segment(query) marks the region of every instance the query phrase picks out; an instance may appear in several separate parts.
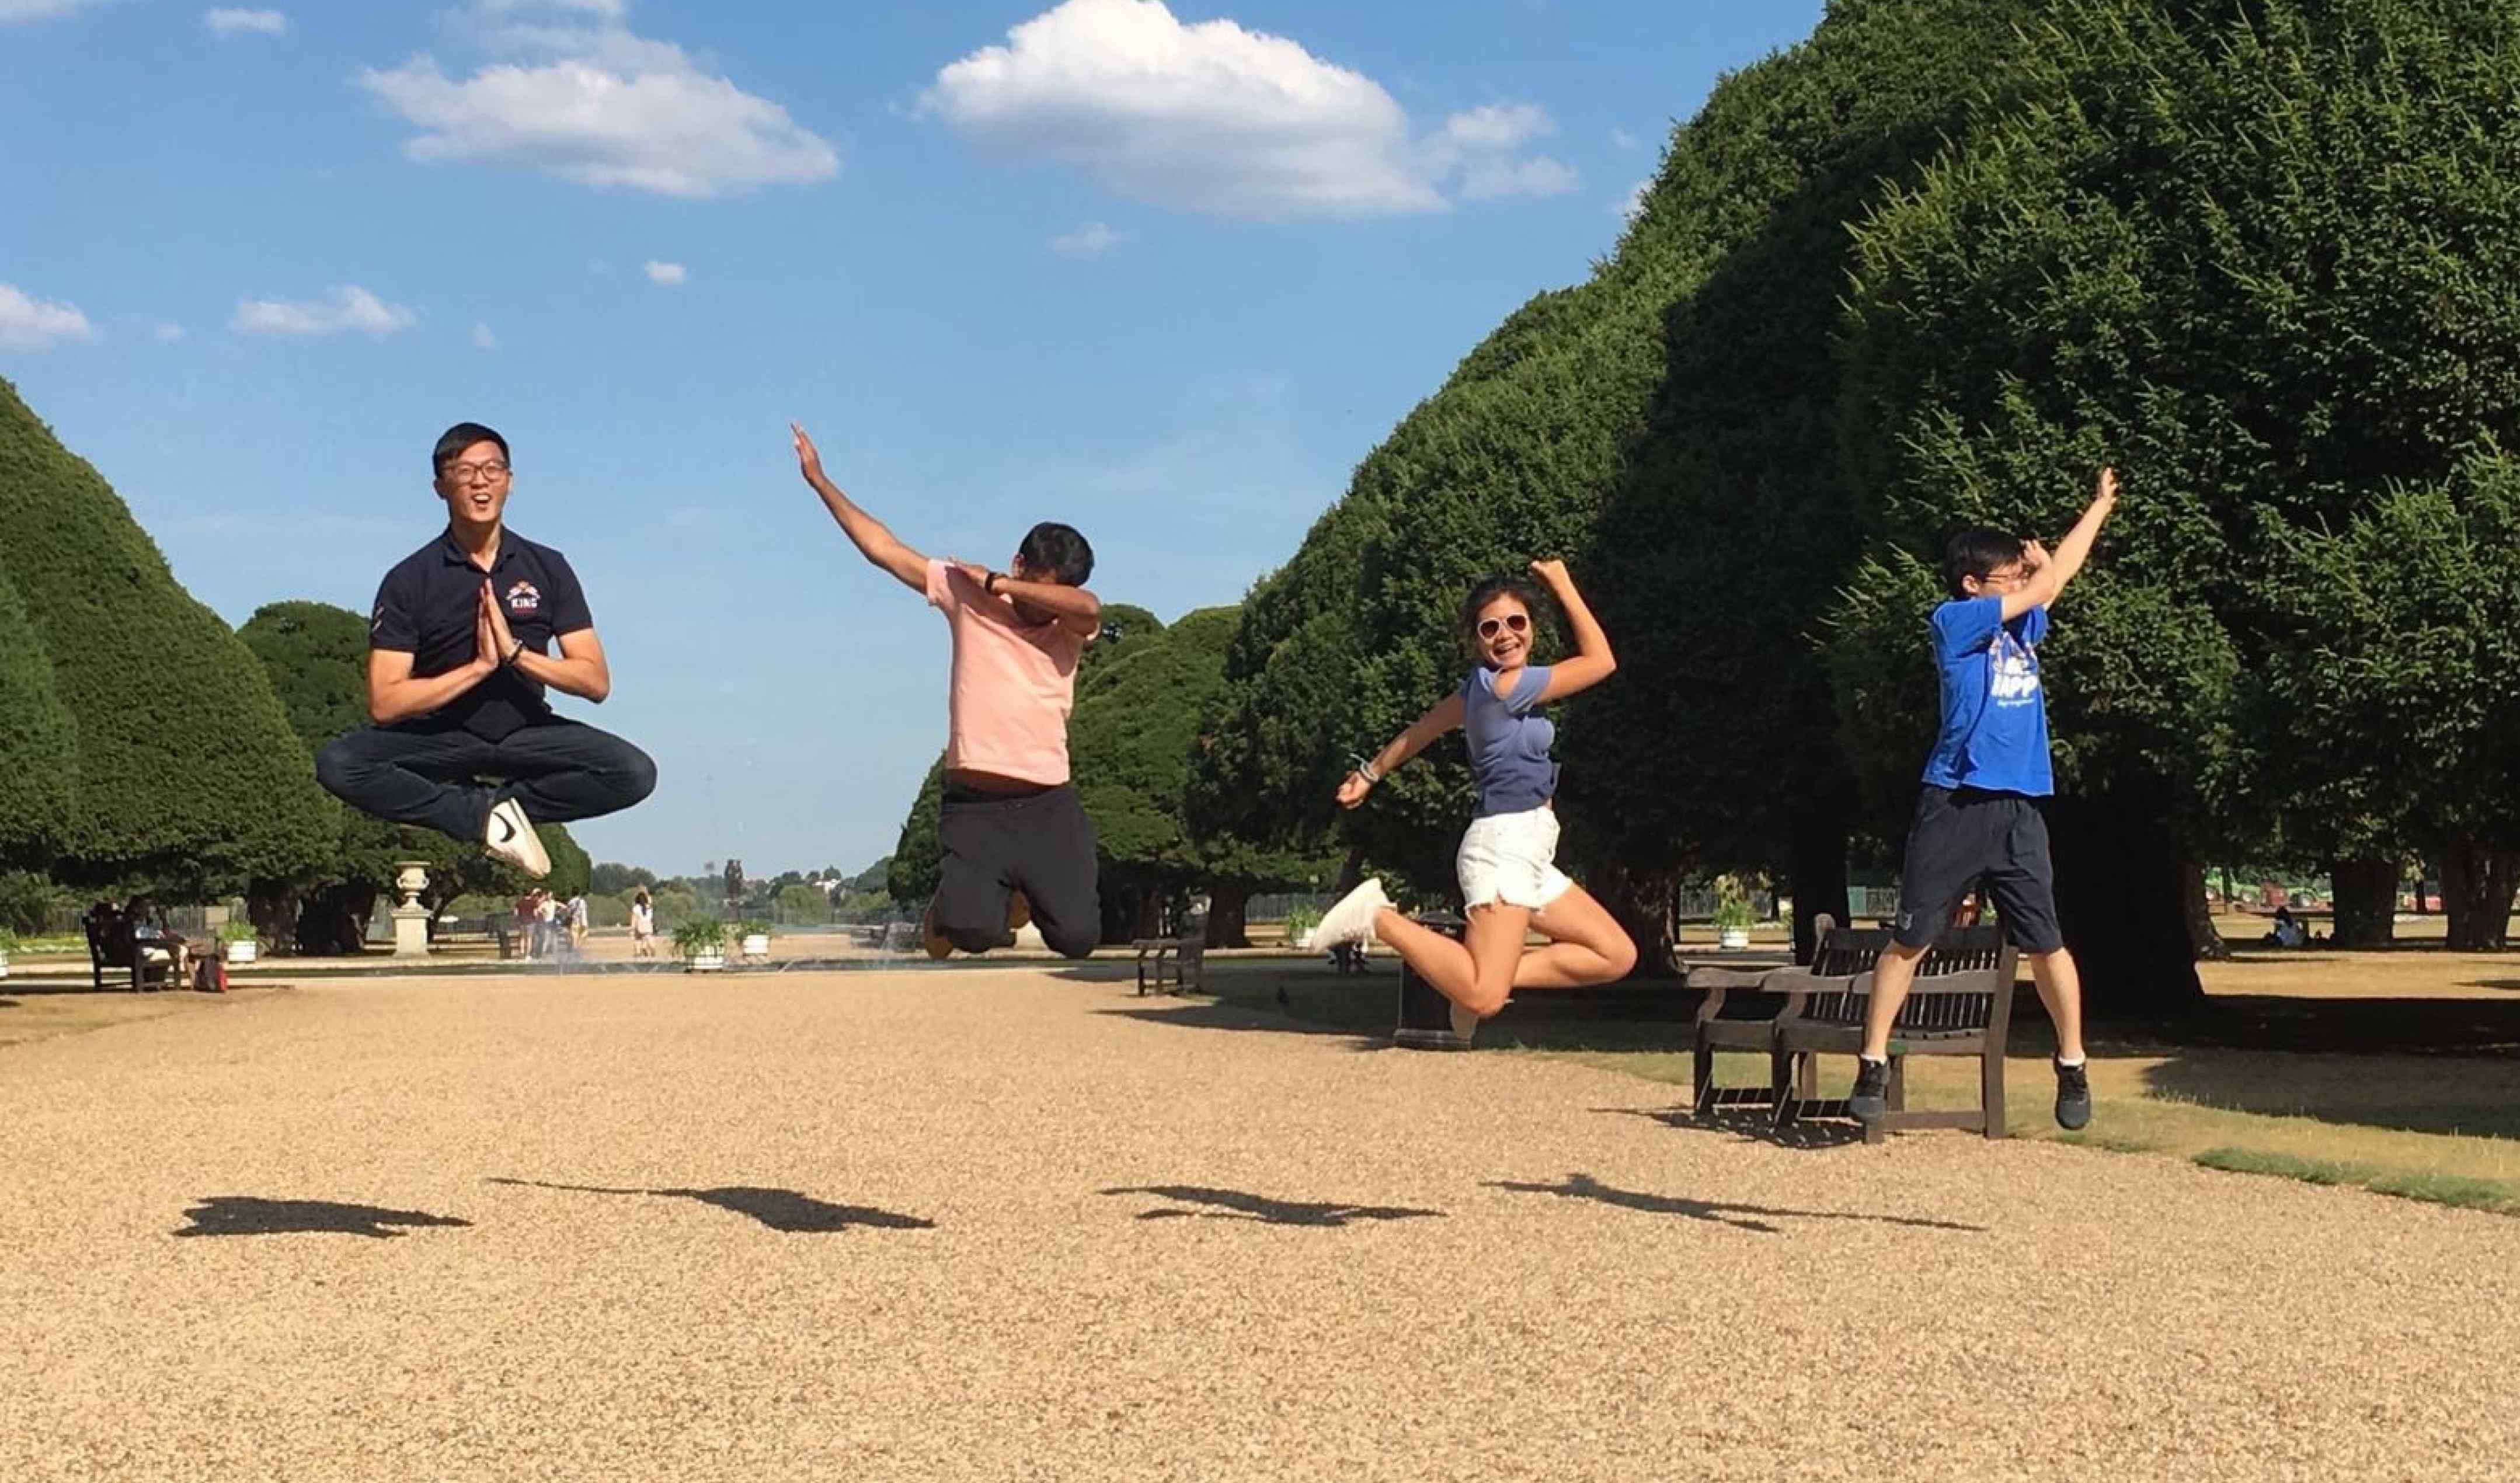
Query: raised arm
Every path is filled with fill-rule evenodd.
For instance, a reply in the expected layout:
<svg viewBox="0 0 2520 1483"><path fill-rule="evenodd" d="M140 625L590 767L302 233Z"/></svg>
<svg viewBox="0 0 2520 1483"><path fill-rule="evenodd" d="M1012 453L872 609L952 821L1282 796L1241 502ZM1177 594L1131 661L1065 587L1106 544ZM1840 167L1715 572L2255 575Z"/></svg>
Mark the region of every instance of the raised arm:
<svg viewBox="0 0 2520 1483"><path fill-rule="evenodd" d="M1549 683L1532 704L1543 704L1576 694L1600 682L1615 671L1617 662L1604 633L1559 560L1543 560L1532 562L1531 568L1551 589L1567 619L1578 651L1575 655L1552 663Z"/></svg>
<svg viewBox="0 0 2520 1483"><path fill-rule="evenodd" d="M2113 468L2103 467L2099 472L2093 500L2050 556L2035 539L2027 545L2025 556L2034 568L2022 586L2002 596L2002 617L2007 622L2034 608L2050 607L2087 561L2100 527L2114 508L2117 497L2117 482Z"/></svg>
<svg viewBox="0 0 2520 1483"><path fill-rule="evenodd" d="M817 450L801 427L791 422L791 434L802 476L818 495L851 541L869 561L916 591L925 593L927 559L896 538L885 525L856 506L825 476Z"/></svg>
<svg viewBox="0 0 2520 1483"><path fill-rule="evenodd" d="M1464 703L1458 689L1432 706L1399 736L1380 749L1365 768L1348 774L1335 794L1342 807L1353 808L1362 802L1370 788L1385 775L1462 723Z"/></svg>
<svg viewBox="0 0 2520 1483"><path fill-rule="evenodd" d="M1051 613L1063 628L1088 638L1101 632L1100 600L1087 589L1054 582L1029 581L977 564L953 559L952 563L988 594Z"/></svg>

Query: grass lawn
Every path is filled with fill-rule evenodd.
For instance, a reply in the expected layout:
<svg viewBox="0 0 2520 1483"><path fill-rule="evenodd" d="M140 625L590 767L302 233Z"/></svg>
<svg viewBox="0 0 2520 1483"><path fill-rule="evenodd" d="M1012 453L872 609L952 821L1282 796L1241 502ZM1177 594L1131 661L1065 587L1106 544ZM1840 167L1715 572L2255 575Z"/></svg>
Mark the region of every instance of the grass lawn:
<svg viewBox="0 0 2520 1483"><path fill-rule="evenodd" d="M2084 1134L2064 1134L2053 1125L2049 1026L2025 979L2016 1010L2007 1078L2008 1133L2113 1152L2185 1158L2209 1167L2365 1188L2386 1193L2520 1214L2520 958L2416 947L2370 953L2244 949L2230 962L2200 965L2210 1001L2193 1021L2168 1026L2095 1024L2090 1036L2095 1117ZM1643 983L1569 995L1524 994L1479 1033L1479 1052L1565 1057L1674 1086L1676 1108L1689 1105L1691 992ZM1393 1024L1396 962L1377 952L1372 974L1340 978L1310 958L1211 959L1210 986L1223 1001L1384 1042ZM1913 1057L1908 1074L1912 1107L1974 1106L1976 1063L1962 1058ZM1719 1056L1717 1077L1724 1085L1765 1081L1763 1056ZM1851 1057L1829 1057L1820 1067L1822 1096L1843 1096L1853 1073ZM1933 1131L1915 1137L1973 1137Z"/></svg>

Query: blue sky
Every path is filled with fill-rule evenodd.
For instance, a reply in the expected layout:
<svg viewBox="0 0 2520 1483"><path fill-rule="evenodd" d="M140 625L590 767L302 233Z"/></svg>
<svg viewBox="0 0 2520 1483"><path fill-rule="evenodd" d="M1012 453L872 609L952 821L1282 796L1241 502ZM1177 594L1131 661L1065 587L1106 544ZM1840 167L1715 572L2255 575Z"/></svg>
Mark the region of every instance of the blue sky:
<svg viewBox="0 0 2520 1483"><path fill-rule="evenodd" d="M574 710L648 746L662 782L641 809L576 830L593 853L679 874L734 853L756 875L881 856L944 731L945 625L912 595L859 561L794 472L784 426L802 420L839 483L917 548L1001 564L1032 520L1068 519L1097 545L1097 591L1163 615L1234 600L1287 556L1362 457L1501 318L1535 292L1579 280L1616 242L1622 204L1717 75L1809 33L1818 1L1478 0L1411 6L1216 0L1228 9L1124 0L895 6L544 0L218 9L147 0L0 0L0 372L118 488L191 591L235 623L268 601L317 599L365 611L383 569L442 526L426 453L445 425L477 418L511 437L518 472L511 526L572 557L613 661L613 699Z"/></svg>

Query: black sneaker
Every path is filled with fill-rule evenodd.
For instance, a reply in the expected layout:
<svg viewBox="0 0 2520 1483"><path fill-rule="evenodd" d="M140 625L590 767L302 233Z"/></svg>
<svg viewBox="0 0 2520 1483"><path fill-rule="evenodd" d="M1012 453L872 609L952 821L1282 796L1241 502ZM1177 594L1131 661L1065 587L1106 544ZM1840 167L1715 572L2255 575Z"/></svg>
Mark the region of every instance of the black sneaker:
<svg viewBox="0 0 2520 1483"><path fill-rule="evenodd" d="M1867 1124L1876 1124L1886 1116L1886 1089L1888 1066L1886 1061L1876 1061L1859 1056L1858 1073L1849 1100L1850 1110L1857 1119Z"/></svg>
<svg viewBox="0 0 2520 1483"><path fill-rule="evenodd" d="M2062 1128L2072 1132L2086 1127L2091 1120L2092 1104L2088 1077L2088 1062L2067 1067L2060 1061L2052 1061L2057 1079L2057 1090L2054 1110L2055 1121Z"/></svg>

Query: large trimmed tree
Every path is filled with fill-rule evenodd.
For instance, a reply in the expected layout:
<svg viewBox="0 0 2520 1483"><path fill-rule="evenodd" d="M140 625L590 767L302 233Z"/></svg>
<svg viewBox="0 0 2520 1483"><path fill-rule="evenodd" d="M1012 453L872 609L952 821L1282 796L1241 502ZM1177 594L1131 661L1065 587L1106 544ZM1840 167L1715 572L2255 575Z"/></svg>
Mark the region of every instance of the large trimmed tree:
<svg viewBox="0 0 2520 1483"><path fill-rule="evenodd" d="M2261 789L2270 749L2300 744L2297 718L2250 702L2252 681L2283 658L2271 613L2300 569L2279 558L2287 531L2346 527L2400 482L2443 482L2471 448L2520 438L2520 12L2459 0L2272 0L2240 8L2078 0L2050 8L2035 38L2026 106L1972 133L1864 227L1848 323L1845 443L1881 562L1868 569L1837 631L1849 649L1889 656L1922 620L1921 596L1893 602L1894 550L1925 558L1933 531L1959 519L2052 532L2074 512L2102 461L2124 470L2128 497L2088 576L2068 595L2047 655L2062 789L2056 814L2061 908L2098 1009L2174 1009L2197 997L2186 912L2201 859L2269 833L2283 802Z"/></svg>
<svg viewBox="0 0 2520 1483"><path fill-rule="evenodd" d="M0 383L0 580L15 588L27 625L50 661L54 691L75 728L77 806L68 813L52 871L76 883L119 882L195 900L312 869L324 858L338 828L338 809L314 782L310 755L295 740L259 665L221 620L178 586L156 547L95 469L64 448L5 381Z"/></svg>
<svg viewBox="0 0 2520 1483"><path fill-rule="evenodd" d="M0 870L34 871L47 867L68 831L77 800L78 756L75 727L55 689L51 658L15 587L0 574Z"/></svg>

